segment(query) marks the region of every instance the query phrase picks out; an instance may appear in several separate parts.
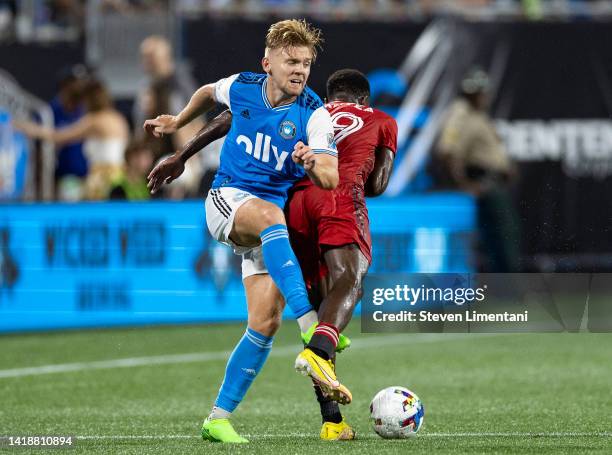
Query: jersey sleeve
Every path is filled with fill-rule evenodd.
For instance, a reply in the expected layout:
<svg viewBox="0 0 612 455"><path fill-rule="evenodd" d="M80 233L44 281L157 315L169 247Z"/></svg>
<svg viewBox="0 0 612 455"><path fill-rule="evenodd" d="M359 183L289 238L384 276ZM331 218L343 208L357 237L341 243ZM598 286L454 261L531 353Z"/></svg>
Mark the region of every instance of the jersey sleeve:
<svg viewBox="0 0 612 455"><path fill-rule="evenodd" d="M235 74L228 77L219 80L215 83L214 88L214 96L216 101L227 106L231 109L230 94L230 88L233 83L237 78L239 74Z"/></svg>
<svg viewBox="0 0 612 455"><path fill-rule="evenodd" d="M330 113L322 106L314 111L309 120L307 126L308 145L315 154L320 153L328 154L334 156L338 155L334 138L334 133Z"/></svg>
<svg viewBox="0 0 612 455"><path fill-rule="evenodd" d="M379 141L378 146L385 147L389 149L395 154L397 150L397 139L398 129L396 121L391 116L386 116L382 123L379 133Z"/></svg>

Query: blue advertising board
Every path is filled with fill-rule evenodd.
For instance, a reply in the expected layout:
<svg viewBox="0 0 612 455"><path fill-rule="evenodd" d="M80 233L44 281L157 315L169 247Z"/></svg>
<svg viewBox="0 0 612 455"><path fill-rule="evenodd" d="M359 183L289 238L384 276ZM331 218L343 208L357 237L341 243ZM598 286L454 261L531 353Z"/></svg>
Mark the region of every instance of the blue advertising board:
<svg viewBox="0 0 612 455"><path fill-rule="evenodd" d="M240 258L232 254L230 249L212 240L205 226L204 206L201 201L177 202L46 204L0 204L0 332L123 325L243 320L247 317L240 274ZM474 227L474 205L470 197L449 194L420 196L404 199L374 200L369 204L374 248L372 271L381 272L442 271L465 272L470 270L470 237Z"/></svg>

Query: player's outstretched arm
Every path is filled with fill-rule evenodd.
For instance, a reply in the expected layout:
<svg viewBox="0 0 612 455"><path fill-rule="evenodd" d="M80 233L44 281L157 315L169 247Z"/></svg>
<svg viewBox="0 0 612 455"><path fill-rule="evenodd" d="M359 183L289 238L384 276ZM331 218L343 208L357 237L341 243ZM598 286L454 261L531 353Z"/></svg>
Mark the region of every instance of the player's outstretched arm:
<svg viewBox="0 0 612 455"><path fill-rule="evenodd" d="M15 121L14 124L15 129L19 130L31 138L45 140L53 142L57 145L61 145L84 140L93 131L93 124L91 115L86 115L75 123L59 129L47 128L33 122L27 121Z"/></svg>
<svg viewBox="0 0 612 455"><path fill-rule="evenodd" d="M318 186L324 189L333 189L337 186L339 181L338 166L338 162L337 157L324 153L314 153L310 147L305 145L300 141L295 145L292 157L294 162L303 166L311 180Z"/></svg>
<svg viewBox="0 0 612 455"><path fill-rule="evenodd" d="M183 148L159 163L155 167L148 176L148 187L152 194L156 193L163 184L169 184L183 173L185 168L185 164L188 159L210 143L226 135L231 126L232 116L230 111L226 110L205 125Z"/></svg>
<svg viewBox="0 0 612 455"><path fill-rule="evenodd" d="M386 147L378 147L375 152L375 160L374 167L366 182L365 189L365 195L369 197L374 197L383 194L387 187L392 170L395 154L393 151Z"/></svg>
<svg viewBox="0 0 612 455"><path fill-rule="evenodd" d="M186 107L177 116L169 115L161 115L153 119L146 120L143 126L145 130L151 133L156 137L160 137L164 134L172 134L199 116L209 111L215 106L216 102L214 95L214 90L215 84L208 84L199 88L192 96Z"/></svg>

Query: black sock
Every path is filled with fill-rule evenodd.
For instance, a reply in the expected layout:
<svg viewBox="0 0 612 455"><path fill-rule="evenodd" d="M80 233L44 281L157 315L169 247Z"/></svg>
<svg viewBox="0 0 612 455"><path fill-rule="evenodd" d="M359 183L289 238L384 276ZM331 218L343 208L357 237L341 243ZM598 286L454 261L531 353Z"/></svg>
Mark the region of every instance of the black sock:
<svg viewBox="0 0 612 455"><path fill-rule="evenodd" d="M339 407L338 403L330 399L325 397L318 386L313 386L320 406L321 415L323 424L325 422L339 423L343 420Z"/></svg>
<svg viewBox="0 0 612 455"><path fill-rule="evenodd" d="M319 322L307 347L314 351L313 352L327 360L333 357L334 355L339 336L339 330L334 326L327 323Z"/></svg>
<svg viewBox="0 0 612 455"><path fill-rule="evenodd" d="M311 350L317 355L325 359L325 360L329 360L331 358L330 357L326 350L324 350L310 344L308 344L307 347Z"/></svg>

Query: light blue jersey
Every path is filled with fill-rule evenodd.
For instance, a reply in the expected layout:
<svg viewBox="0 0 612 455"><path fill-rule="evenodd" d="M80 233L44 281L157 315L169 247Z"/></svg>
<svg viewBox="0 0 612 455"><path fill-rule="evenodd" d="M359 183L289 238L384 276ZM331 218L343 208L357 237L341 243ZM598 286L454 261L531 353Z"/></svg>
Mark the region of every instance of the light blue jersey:
<svg viewBox="0 0 612 455"><path fill-rule="evenodd" d="M288 191L292 184L306 175L303 167L294 163L291 158L295 143L301 141L312 148L315 153L324 153L337 156L331 119L321 100L308 86L293 103L275 107L271 107L266 95L266 86L268 79L267 74L240 73L218 81L215 85L215 97L217 101L228 106L233 115L231 128L227 135L221 152L220 165L212 185L214 189L225 186L241 189L284 208Z"/></svg>

